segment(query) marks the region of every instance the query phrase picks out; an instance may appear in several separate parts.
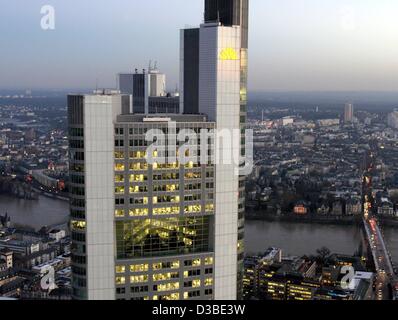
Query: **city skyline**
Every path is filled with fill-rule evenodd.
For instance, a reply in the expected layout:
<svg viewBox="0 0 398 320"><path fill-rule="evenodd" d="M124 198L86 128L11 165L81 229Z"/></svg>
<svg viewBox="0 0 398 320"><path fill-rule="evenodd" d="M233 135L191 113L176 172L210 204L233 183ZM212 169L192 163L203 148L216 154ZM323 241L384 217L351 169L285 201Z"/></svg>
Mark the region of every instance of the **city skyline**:
<svg viewBox="0 0 398 320"><path fill-rule="evenodd" d="M31 1L21 9L15 2L6 0L3 5L4 9L0 14L0 27L9 32L2 34L2 41L6 44L3 49L0 67L4 76L0 82L0 88L8 89L21 88L95 88L97 84L101 87L115 87L115 73L132 71L136 67L140 69L147 67L150 60L157 61L159 66L168 76L169 89L174 89L178 81L179 70L178 49L179 36L173 30L184 28L188 20L193 25L199 25L203 20L203 10L201 1L197 0L184 3L184 16L177 10L182 4L181 0L175 0L167 2L156 0L149 3L120 1L113 2L111 6L99 3L94 9L88 2L60 1ZM248 41L253 42L249 55L250 91L318 91L343 90L364 91L369 90L394 91L398 84L396 56L398 47L395 41L398 28L394 15L398 8L398 4L385 0L375 3L371 1L316 1L308 0L298 3L290 0L276 1L253 1L250 17L251 29ZM40 8L46 4L55 6L55 30L43 31L40 27ZM140 32L144 26L146 33Z"/></svg>

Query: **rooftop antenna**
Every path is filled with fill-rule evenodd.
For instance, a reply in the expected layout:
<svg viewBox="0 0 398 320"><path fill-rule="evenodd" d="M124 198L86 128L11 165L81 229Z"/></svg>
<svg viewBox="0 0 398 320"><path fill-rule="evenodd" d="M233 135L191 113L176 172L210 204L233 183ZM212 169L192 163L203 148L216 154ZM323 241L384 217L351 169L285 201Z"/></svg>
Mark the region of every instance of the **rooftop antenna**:
<svg viewBox="0 0 398 320"><path fill-rule="evenodd" d="M149 72L152 70L152 60L150 60L149 63L149 70L148 68Z"/></svg>
<svg viewBox="0 0 398 320"><path fill-rule="evenodd" d="M157 70L157 61L155 61L154 68L154 70Z"/></svg>

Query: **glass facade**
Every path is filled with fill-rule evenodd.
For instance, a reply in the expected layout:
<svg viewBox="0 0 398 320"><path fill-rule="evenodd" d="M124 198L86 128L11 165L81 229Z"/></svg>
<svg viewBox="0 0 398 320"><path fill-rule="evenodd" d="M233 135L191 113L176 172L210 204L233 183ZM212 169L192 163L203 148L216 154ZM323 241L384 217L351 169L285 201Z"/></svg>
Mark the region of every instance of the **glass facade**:
<svg viewBox="0 0 398 320"><path fill-rule="evenodd" d="M69 151L70 195L70 215L71 219L70 224L72 242L71 251L71 258L73 277L72 276L73 292L73 296L78 299L87 299L86 287L87 283L86 279L87 271L85 243L86 239L86 223L84 187L85 182L84 169L84 115L83 110L84 98L81 96L68 96L68 112L69 134L69 143L70 147Z"/></svg>
<svg viewBox="0 0 398 320"><path fill-rule="evenodd" d="M207 122L176 122L176 128L169 132L169 123L143 123L139 116L130 118L126 116L116 124L115 129L119 143L115 145L115 163L114 167L116 260L115 281L117 299L157 300L190 299L213 299L213 291L212 279L213 273L214 219L214 167L193 163L183 164L179 162L178 152L172 153L178 157L172 160L166 157L166 164L159 158L153 163L147 163L148 144L145 140L146 133L152 129L161 130L165 134L175 134L175 140L180 130L189 129L199 133L203 129L213 129L215 124ZM162 157L162 150L156 150L154 156ZM200 140L191 145L199 150Z"/></svg>
<svg viewBox="0 0 398 320"><path fill-rule="evenodd" d="M209 252L210 250L210 217L202 217L188 218L185 217L181 218L151 219L143 219L128 221L116 221L117 259L127 259L148 257L165 256Z"/></svg>

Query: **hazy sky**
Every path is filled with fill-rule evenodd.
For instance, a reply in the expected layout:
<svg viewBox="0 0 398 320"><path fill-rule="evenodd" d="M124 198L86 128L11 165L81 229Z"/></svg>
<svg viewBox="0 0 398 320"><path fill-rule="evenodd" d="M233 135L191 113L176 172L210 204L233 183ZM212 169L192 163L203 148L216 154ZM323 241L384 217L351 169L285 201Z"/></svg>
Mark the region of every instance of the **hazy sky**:
<svg viewBox="0 0 398 320"><path fill-rule="evenodd" d="M158 66L168 75L168 87L173 89L178 82L179 60L179 28L198 25L202 21L204 0L14 0L0 0L0 88L93 88L98 77L100 87L115 87L115 73L128 70L147 68L149 60L158 60ZM293 90L398 90L398 0L250 0L250 60L249 89L253 91ZM41 17L40 10L43 5L52 5L55 9L55 31L43 31L40 26Z"/></svg>

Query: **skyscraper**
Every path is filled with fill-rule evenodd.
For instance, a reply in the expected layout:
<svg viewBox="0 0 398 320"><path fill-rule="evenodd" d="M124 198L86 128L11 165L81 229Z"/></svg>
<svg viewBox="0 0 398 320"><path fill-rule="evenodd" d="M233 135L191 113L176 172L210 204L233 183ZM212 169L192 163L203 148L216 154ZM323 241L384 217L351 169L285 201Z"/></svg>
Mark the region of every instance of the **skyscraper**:
<svg viewBox="0 0 398 320"><path fill-rule="evenodd" d="M214 22L218 22L225 27L240 26L240 104L240 125L242 132L241 156L245 158L245 146L246 142L244 133L246 128L247 108L247 92L248 70L248 38L249 16L249 0L205 0L205 22L209 23ZM238 287L238 298L242 297L243 270L244 248L244 213L245 177L241 176L239 182L239 194L238 213L239 217L238 226Z"/></svg>
<svg viewBox="0 0 398 320"><path fill-rule="evenodd" d="M135 73L118 73L118 88L122 94L128 94L132 96L131 104L131 112L134 113L145 114L180 113L180 100L178 96L169 95L166 91L166 75L160 72L157 68L152 68L151 65L148 71L144 70L140 73L136 69Z"/></svg>
<svg viewBox="0 0 398 320"><path fill-rule="evenodd" d="M204 16L205 24L200 28L203 29L205 25L217 24L225 28L240 27L240 47L237 51L240 63L240 125L242 133L241 156L245 157L245 138L244 133L246 128L247 106L247 88L248 66L248 50L249 0L205 0L205 12ZM180 76L180 106L181 112L188 114L193 114L204 111L200 109L198 101L202 98L199 94L200 87L199 82L199 78L202 68L200 61L200 55L203 50L204 43L201 44L201 37L205 34L198 29L186 29L181 31ZM239 213L238 232L238 282L238 298L241 297L243 276L244 238L244 211L245 177L241 177L239 183L239 198L238 209ZM203 88L204 82L201 83Z"/></svg>
<svg viewBox="0 0 398 320"><path fill-rule="evenodd" d="M77 299L104 300L123 299L149 300L214 299L214 259L216 232L214 228L214 174L215 168L212 164L202 165L190 162L182 166L177 159L173 162L148 164L147 159L148 145L144 135L151 129L161 130L177 139L178 132L189 129L198 131L214 129L215 124L202 115L169 115L162 117L135 114L121 115L123 97L119 93L103 91L90 95L72 95L68 97L70 146L71 213L73 296ZM174 132L169 129L172 122L175 126Z"/></svg>
<svg viewBox="0 0 398 320"><path fill-rule="evenodd" d="M182 113L189 114L195 114L199 112L199 34L199 28L193 28L189 29L182 29L180 35L180 107Z"/></svg>
<svg viewBox="0 0 398 320"><path fill-rule="evenodd" d="M247 36L242 25L242 14L247 16L247 1L230 1L234 6L230 16L222 14L217 22L211 21L212 9L206 1L206 20L199 28L182 31L181 72L184 93L181 97L182 113L153 114L145 101L150 99L149 84L144 74L120 77L122 93L114 91L98 91L91 95L72 95L68 97L70 153L72 259L72 276L73 294L76 299L119 299L152 300L203 299L233 300L239 298L243 252L243 209L244 179L238 175L237 166L223 157L227 154L242 157L243 144L239 136L244 128L246 111L247 46L242 48L242 43L247 43ZM176 150L168 149L187 131L197 133L204 131L210 134L206 139L202 137L189 145L194 149L180 151L185 141L176 143ZM167 150L154 150L146 136L154 130L168 135ZM190 161L183 163L178 156L182 155L189 156L208 154L214 160L217 154L223 154L217 162ZM219 139L212 130L238 132L238 138L229 143ZM156 160L162 155L166 156L167 162ZM193 70L195 74L189 77L187 70ZM221 7L229 2L219 1ZM148 161L153 155L155 162Z"/></svg>
<svg viewBox="0 0 398 320"><path fill-rule="evenodd" d="M346 103L345 105L344 122L347 123L352 123L354 119L354 105L351 103Z"/></svg>

